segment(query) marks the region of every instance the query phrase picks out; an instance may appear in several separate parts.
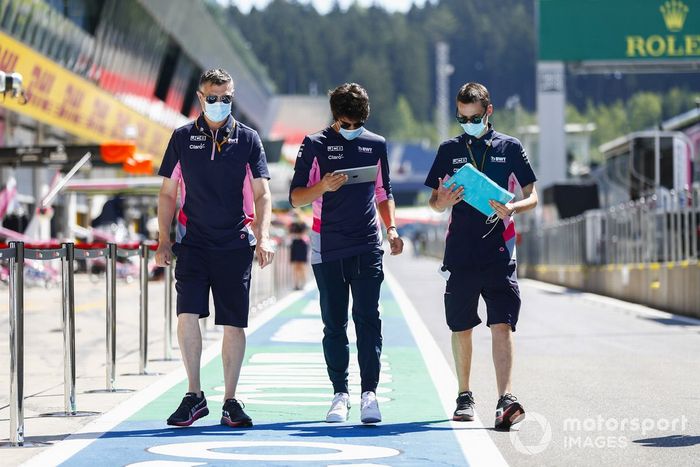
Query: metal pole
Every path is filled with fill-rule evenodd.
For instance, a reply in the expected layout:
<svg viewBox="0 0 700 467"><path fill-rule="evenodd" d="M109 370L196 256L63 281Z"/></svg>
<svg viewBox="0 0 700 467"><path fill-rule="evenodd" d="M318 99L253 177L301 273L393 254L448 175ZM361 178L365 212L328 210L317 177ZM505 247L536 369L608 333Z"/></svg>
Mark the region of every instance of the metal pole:
<svg viewBox="0 0 700 467"><path fill-rule="evenodd" d="M139 374L143 375L147 373L147 355L148 333L148 262L149 250L147 244L141 243L139 246L140 268L140 272L139 276L140 280L140 345Z"/></svg>
<svg viewBox="0 0 700 467"><path fill-rule="evenodd" d="M165 278L164 282L165 292L164 321L164 360L172 360L172 290L173 276L172 278L173 271L172 262L175 259L171 259L170 264L167 264L165 268Z"/></svg>
<svg viewBox="0 0 700 467"><path fill-rule="evenodd" d="M24 292L23 288L24 270L24 242L10 242L10 247L15 249L15 255L10 260L10 280L9 284L10 312L9 320L10 342L10 445L15 446L24 446L24 421L23 398L24 372L24 325L23 321L24 305Z"/></svg>
<svg viewBox="0 0 700 467"><path fill-rule="evenodd" d="M660 144L660 135L658 131L654 135L655 148L654 169L654 192L658 194L660 186L660 151L661 153Z"/></svg>
<svg viewBox="0 0 700 467"><path fill-rule="evenodd" d="M117 245L113 243L109 243L107 247L106 264L106 363L106 387L107 391L115 391L116 369L116 273Z"/></svg>
<svg viewBox="0 0 700 467"><path fill-rule="evenodd" d="M62 283L63 317L64 355L64 406L66 414L76 415L76 392L75 388L76 378L75 353L74 275L74 243L63 243L61 247L65 249L66 253L62 260Z"/></svg>

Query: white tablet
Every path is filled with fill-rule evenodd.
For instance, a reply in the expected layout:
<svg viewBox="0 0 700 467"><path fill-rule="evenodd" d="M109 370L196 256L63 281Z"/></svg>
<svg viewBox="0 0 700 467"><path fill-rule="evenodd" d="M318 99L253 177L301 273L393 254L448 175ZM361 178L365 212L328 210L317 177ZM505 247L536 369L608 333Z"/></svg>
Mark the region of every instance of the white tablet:
<svg viewBox="0 0 700 467"><path fill-rule="evenodd" d="M376 181L378 172L378 165L373 165L371 166L353 168L336 170L332 173L337 174L344 174L348 176L348 180L345 185L352 184L374 182Z"/></svg>

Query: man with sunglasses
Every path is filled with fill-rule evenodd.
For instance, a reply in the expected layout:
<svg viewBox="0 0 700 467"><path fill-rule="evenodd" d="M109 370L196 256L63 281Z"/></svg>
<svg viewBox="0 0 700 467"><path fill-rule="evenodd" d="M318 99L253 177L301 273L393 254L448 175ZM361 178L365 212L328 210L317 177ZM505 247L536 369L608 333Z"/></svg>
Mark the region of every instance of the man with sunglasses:
<svg viewBox="0 0 700 467"><path fill-rule="evenodd" d="M249 290L254 249L260 268L269 265L274 255L269 236L271 213L271 198L268 183L269 176L264 149L256 131L235 120L231 114L234 86L231 76L223 69L213 69L202 73L197 94L203 112L196 120L175 130L164 155L158 174L164 177L158 201L159 245L156 255L156 263L161 266L171 263L173 251L177 257L175 273L177 294L178 340L188 378L188 390L179 407L167 420L168 425L187 426L209 413L200 382L200 364L202 341L198 319L209 316L209 293L211 288L215 309L215 323L224 327L222 351L225 390L221 424L233 427L252 426L252 421L235 395L245 349L249 304ZM181 208L177 216L175 245L170 243L170 228L176 209L178 188Z"/></svg>
<svg viewBox="0 0 700 467"><path fill-rule="evenodd" d="M480 83L466 83L458 91L456 117L464 133L441 144L425 184L433 189L429 204L432 209L439 212L452 207L451 217L447 235L442 271L447 280L444 302L447 323L452 332L452 346L459 386L456 409L453 416L455 421L470 421L474 419L474 400L470 387L470 377L472 350L472 331L481 321L477 313L479 297L483 298L487 307L487 323L492 333L492 350L499 396L496 410L495 429L506 430L524 418L524 409L511 392L511 379L513 356L512 333L516 328L521 302L516 276L515 233L514 213L534 209L538 200L535 185L536 178L521 143L515 138L495 131L489 121L493 111L488 90ZM449 183L449 178L468 162L502 187L514 193L517 185L522 188L523 199L505 204L490 200L496 216L490 219L462 200L466 189Z"/></svg>
<svg viewBox="0 0 700 467"><path fill-rule="evenodd" d="M370 109L367 91L356 83L345 83L330 93L330 106L335 123L320 132L306 137L299 151L290 190L290 203L296 207L313 204L313 222L311 236L311 263L319 291L322 321L324 325L323 349L329 377L333 386L334 397L326 417L326 422L345 422L350 408L348 381L349 345L347 333L349 293L353 299L352 315L355 325L361 381L360 418L363 423L377 423L382 420L375 392L379 381L382 342L381 323L378 307L381 284L383 280L381 237L378 213L387 229L387 235L392 255L400 254L404 246L394 224L394 202L392 197L385 139L363 127ZM370 166L375 168L376 180L363 183L348 183L348 176L336 171Z"/></svg>

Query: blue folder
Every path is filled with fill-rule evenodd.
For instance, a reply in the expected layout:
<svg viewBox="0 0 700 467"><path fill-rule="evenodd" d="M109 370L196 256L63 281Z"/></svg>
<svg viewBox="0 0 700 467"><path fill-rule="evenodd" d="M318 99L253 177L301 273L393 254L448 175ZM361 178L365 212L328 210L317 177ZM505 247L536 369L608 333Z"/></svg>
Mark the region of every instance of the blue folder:
<svg viewBox="0 0 700 467"><path fill-rule="evenodd" d="M484 174L476 169L472 164L466 164L442 185L448 188L453 184L464 187L464 202L466 202L488 217L492 215L496 212L489 204L489 200L495 200L503 204L510 202L514 197L514 195L501 187Z"/></svg>

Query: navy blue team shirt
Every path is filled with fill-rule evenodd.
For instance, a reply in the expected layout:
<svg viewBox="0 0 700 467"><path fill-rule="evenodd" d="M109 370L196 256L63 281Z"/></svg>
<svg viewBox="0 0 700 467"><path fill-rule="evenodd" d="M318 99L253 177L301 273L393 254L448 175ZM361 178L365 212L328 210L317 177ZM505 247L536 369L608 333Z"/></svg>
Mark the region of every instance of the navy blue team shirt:
<svg viewBox="0 0 700 467"><path fill-rule="evenodd" d="M497 132L489 124L489 130L480 139L464 134L441 143L431 168L425 181L425 185L434 189L438 188L438 177L444 178L451 176L465 164L470 163L503 188L514 193L517 186L523 187L535 182L536 178L522 144L516 138ZM489 233L494 224L486 224L487 217L462 200L453 207L448 230L444 260L445 266L463 269L500 260L507 261L515 261L515 246L516 236L515 223L512 217L498 222L495 228Z"/></svg>
<svg viewBox="0 0 700 467"><path fill-rule="evenodd" d="M381 249L381 233L376 204L392 199L386 143L384 138L366 129L355 139L347 140L331 126L320 132L310 135L305 138L297 156L290 193L296 188L315 185L328 173L336 170L369 166L377 166L377 177L375 182L346 185L334 192L328 192L313 201L313 222L311 234L311 264L337 260Z"/></svg>
<svg viewBox="0 0 700 467"><path fill-rule="evenodd" d="M229 116L225 124L217 130L211 130L202 116L175 130L171 137L159 170L159 175L178 181L180 186L181 208L178 217L176 241L184 245L212 249L237 249L254 244L255 240L250 227L254 215L253 178L269 178L265 153L259 136L256 131Z"/></svg>

